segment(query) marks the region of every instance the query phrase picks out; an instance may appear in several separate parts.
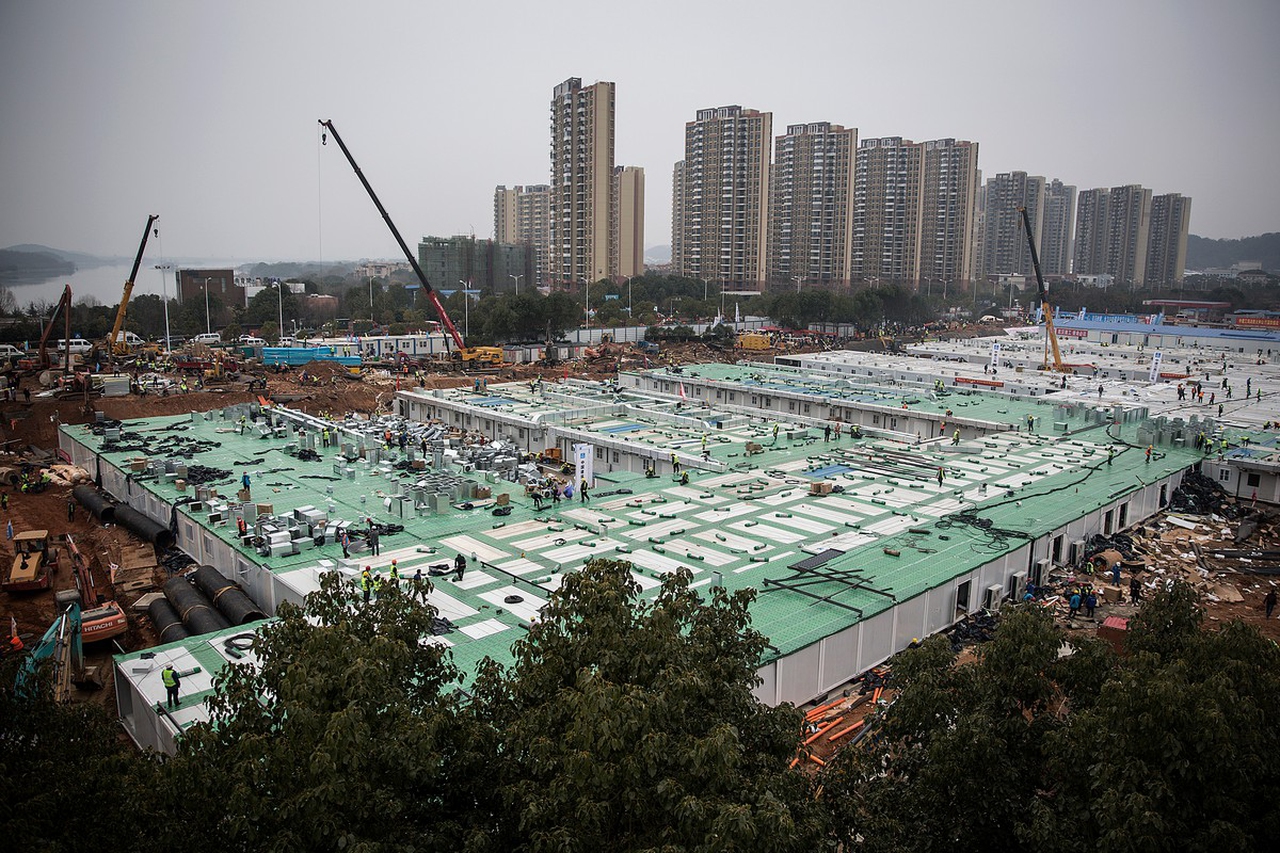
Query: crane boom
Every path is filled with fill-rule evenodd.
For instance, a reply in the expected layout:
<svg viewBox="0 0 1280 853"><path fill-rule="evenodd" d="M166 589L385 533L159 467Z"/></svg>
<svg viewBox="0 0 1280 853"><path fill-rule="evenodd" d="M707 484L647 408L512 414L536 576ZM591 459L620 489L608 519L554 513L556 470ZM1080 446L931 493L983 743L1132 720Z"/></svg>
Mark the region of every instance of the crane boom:
<svg viewBox="0 0 1280 853"><path fill-rule="evenodd" d="M106 348L107 352L126 352L127 348L120 339L127 308L141 262L154 222L158 219L158 215L149 215L131 270L129 277L125 282L121 301L118 307L116 318Z"/></svg>
<svg viewBox="0 0 1280 853"><path fill-rule="evenodd" d="M37 352L36 369L43 370L51 366L47 351L47 346L60 311L64 319L65 328L64 337L67 342L65 368L66 372L71 373L70 356L70 314L72 298L72 291L69 283L64 286L64 291L54 309L40 339Z"/></svg>
<svg viewBox="0 0 1280 853"><path fill-rule="evenodd" d="M427 295L442 324L449 333L459 353L464 352L466 348L461 335L442 304L437 293L431 286L417 260L408 247L371 185L354 159L331 120L319 120L319 124L331 133L357 176L391 231L399 246L411 265L420 282L422 289Z"/></svg>
<svg viewBox="0 0 1280 853"><path fill-rule="evenodd" d="M1045 322L1048 342L1052 349L1053 361L1053 369L1058 372L1066 372L1061 356L1059 344L1053 322L1052 310L1049 302L1048 291L1042 275L1041 268L1028 214L1025 207L1018 206L1022 224L1025 231L1032 260ZM1048 367L1047 352L1044 366Z"/></svg>

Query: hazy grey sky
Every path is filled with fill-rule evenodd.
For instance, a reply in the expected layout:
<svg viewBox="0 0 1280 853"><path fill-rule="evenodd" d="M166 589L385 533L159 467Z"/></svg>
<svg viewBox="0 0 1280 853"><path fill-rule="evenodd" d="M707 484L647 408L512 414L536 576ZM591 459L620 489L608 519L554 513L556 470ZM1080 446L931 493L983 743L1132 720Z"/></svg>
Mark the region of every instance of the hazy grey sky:
<svg viewBox="0 0 1280 853"><path fill-rule="evenodd" d="M1275 0L1126 0L915 2L653 0L625 5L600 2L93 2L2 0L0 18L0 246L29 241L105 254L132 255L147 213L160 213L164 254L246 260L399 256L396 245L334 144L320 150L316 119L332 118L410 245L426 234L491 236L493 186L547 182L549 166L549 103L553 86L570 76L617 82L616 162L646 168L647 245L669 243L671 166L683 153L683 125L697 109L734 103L772 112L775 135L788 124L824 120L858 128L860 136L953 137L978 141L983 175L1018 169L1086 187L1132 183L1193 196L1192 232L1231 238L1280 230L1280 50L1280 3Z"/></svg>

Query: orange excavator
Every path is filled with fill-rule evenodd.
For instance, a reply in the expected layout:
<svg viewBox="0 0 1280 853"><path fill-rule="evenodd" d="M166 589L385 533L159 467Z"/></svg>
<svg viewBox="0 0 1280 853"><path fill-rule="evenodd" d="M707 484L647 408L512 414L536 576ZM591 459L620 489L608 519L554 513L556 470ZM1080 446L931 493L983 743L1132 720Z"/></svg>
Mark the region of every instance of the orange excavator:
<svg viewBox="0 0 1280 853"><path fill-rule="evenodd" d="M77 588L58 593L57 599L60 609L77 599L81 609L81 634L83 643L102 641L123 635L128 629L127 615L119 602L99 591L89 562L79 550L70 534L63 534Z"/></svg>

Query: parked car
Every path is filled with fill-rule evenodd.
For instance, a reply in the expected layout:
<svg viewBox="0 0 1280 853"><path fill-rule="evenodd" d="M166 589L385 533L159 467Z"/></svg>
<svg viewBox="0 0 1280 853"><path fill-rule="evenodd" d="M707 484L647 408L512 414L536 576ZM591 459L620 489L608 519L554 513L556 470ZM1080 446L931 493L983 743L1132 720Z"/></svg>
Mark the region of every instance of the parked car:
<svg viewBox="0 0 1280 853"><path fill-rule="evenodd" d="M192 340L197 343L211 345L221 344L222 340L220 333L212 332L197 334Z"/></svg>
<svg viewBox="0 0 1280 853"><path fill-rule="evenodd" d="M25 351L11 344L0 344L0 361L19 358L25 357Z"/></svg>
<svg viewBox="0 0 1280 853"><path fill-rule="evenodd" d="M240 339L240 345L247 347L258 347L265 346L266 344L265 340L259 337L247 336L242 336Z"/></svg>

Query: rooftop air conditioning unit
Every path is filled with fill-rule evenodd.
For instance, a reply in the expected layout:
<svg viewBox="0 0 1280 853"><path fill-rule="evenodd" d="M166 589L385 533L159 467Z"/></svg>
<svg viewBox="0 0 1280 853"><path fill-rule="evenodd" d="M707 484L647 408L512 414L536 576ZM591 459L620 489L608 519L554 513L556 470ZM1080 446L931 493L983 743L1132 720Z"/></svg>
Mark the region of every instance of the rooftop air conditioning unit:
<svg viewBox="0 0 1280 853"><path fill-rule="evenodd" d="M1010 576L1009 581L1008 598L1012 601L1017 602L1021 600L1026 591L1027 577L1027 572L1017 572Z"/></svg>
<svg viewBox="0 0 1280 853"><path fill-rule="evenodd" d="M1031 579L1037 586L1043 584L1050 571L1052 561L1047 558L1036 561Z"/></svg>
<svg viewBox="0 0 1280 853"><path fill-rule="evenodd" d="M991 610L998 610L1004 600L1004 587L998 583L987 587L984 594L983 605L984 609Z"/></svg>

